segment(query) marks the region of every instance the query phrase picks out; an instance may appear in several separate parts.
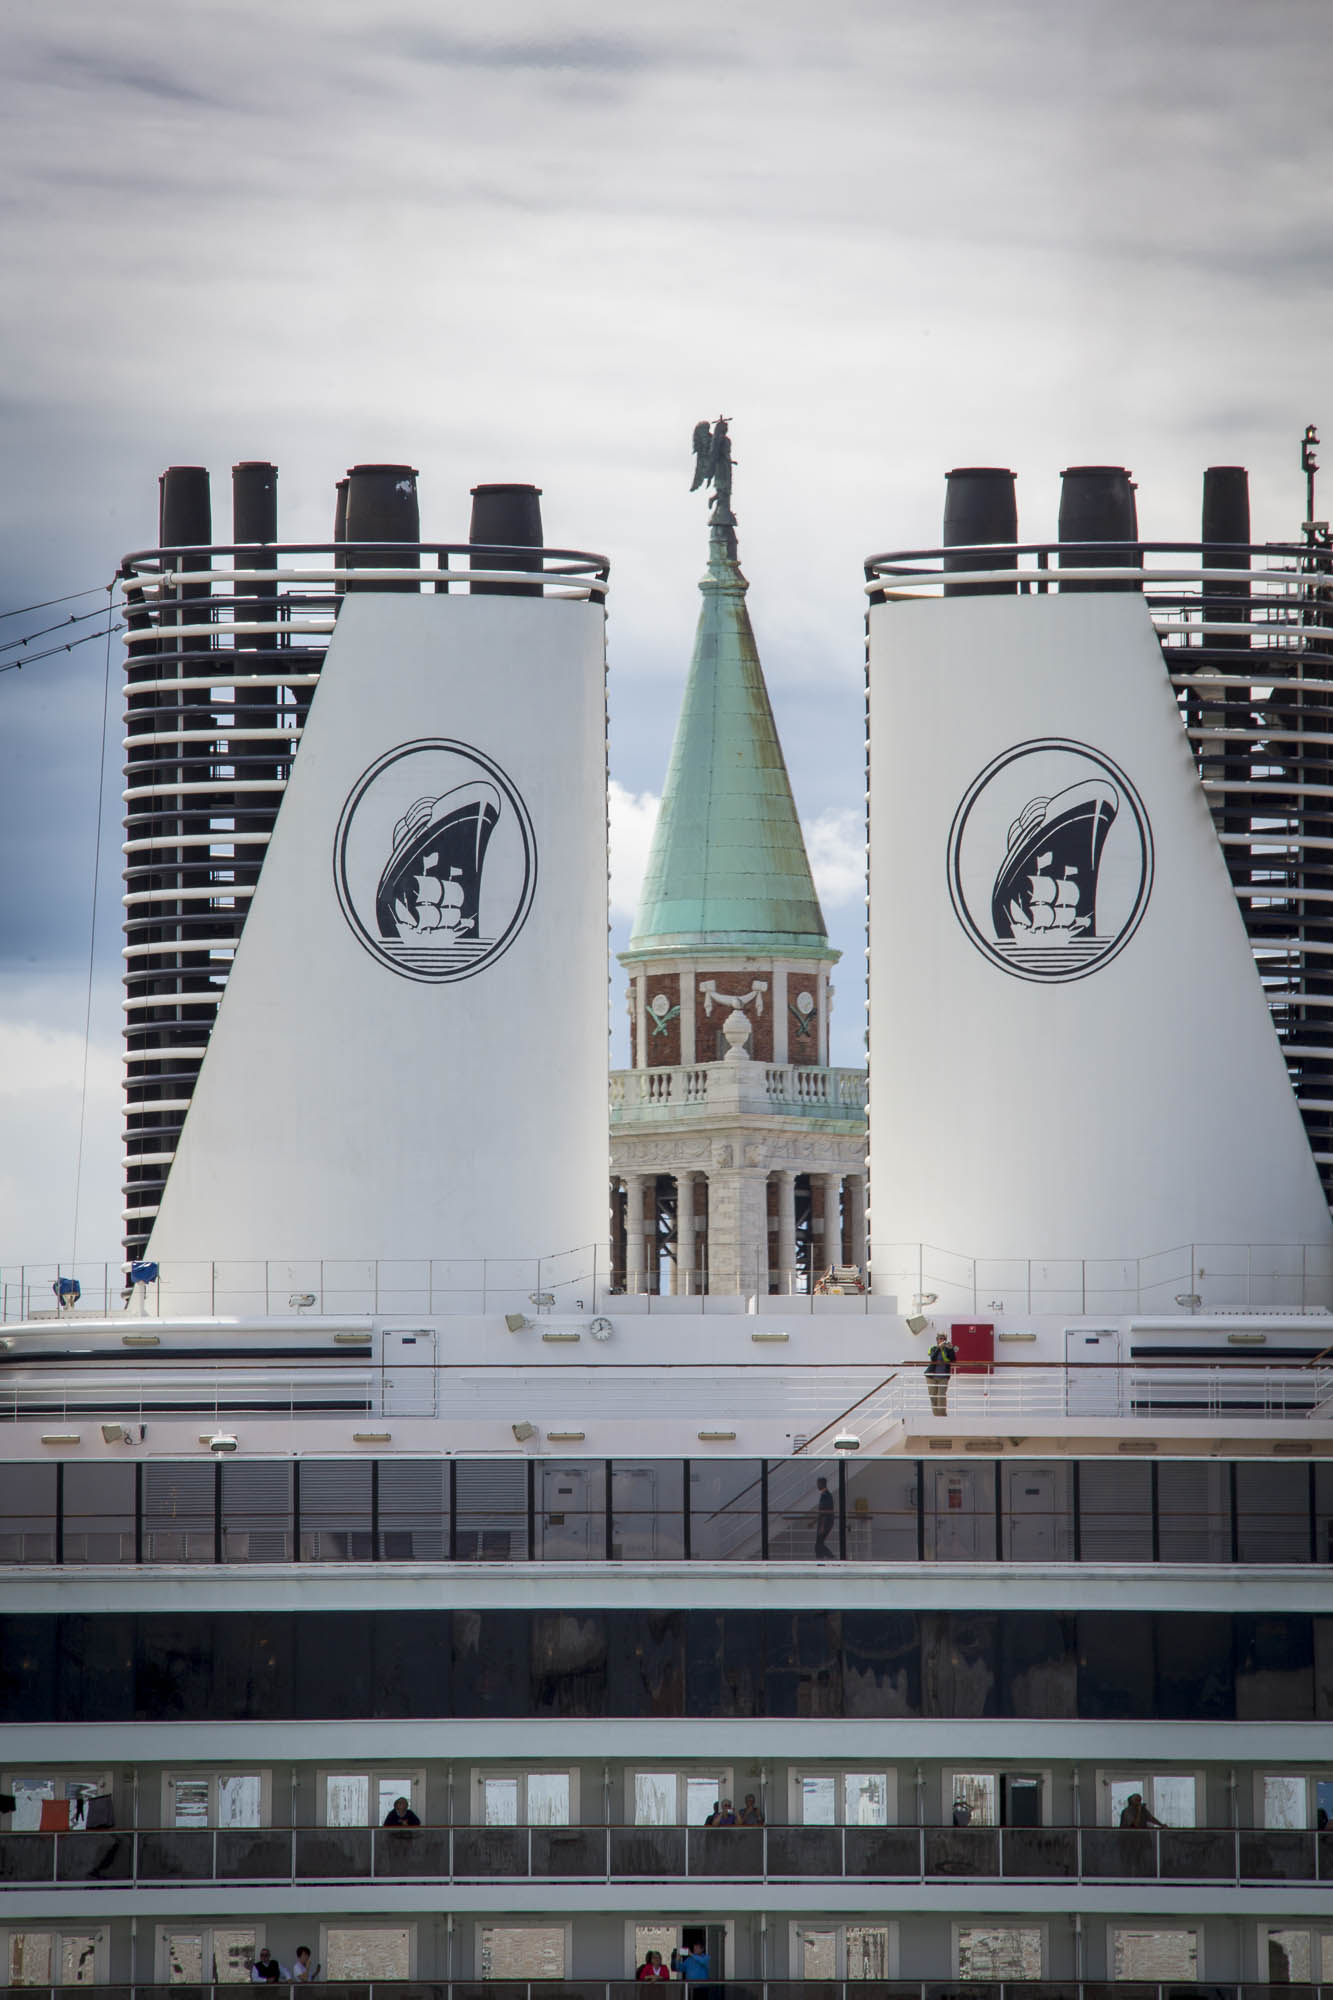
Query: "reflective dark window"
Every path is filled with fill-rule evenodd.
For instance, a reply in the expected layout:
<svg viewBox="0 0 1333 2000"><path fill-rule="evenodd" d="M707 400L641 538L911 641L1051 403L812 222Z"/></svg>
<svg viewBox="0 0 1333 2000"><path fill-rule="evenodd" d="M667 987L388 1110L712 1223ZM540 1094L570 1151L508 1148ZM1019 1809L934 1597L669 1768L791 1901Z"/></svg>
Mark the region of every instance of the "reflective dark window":
<svg viewBox="0 0 1333 2000"><path fill-rule="evenodd" d="M1079 1462L1080 1551L1083 1562L1148 1563L1153 1557L1152 1499L1152 1468L1146 1463L1096 1459Z"/></svg>
<svg viewBox="0 0 1333 2000"><path fill-rule="evenodd" d="M1333 1563L1333 1464L1317 1463L1315 1467L1315 1558L1318 1562Z"/></svg>
<svg viewBox="0 0 1333 2000"><path fill-rule="evenodd" d="M1155 1693L1151 1712L1161 1716L1205 1720L1226 1720L1236 1714L1232 1648L1232 1620L1228 1614L1190 1613L1160 1613L1154 1618Z"/></svg>
<svg viewBox="0 0 1333 2000"><path fill-rule="evenodd" d="M850 1610L842 1612L845 1714L856 1717L910 1717L922 1714L921 1621L917 1613L906 1611Z"/></svg>
<svg viewBox="0 0 1333 2000"><path fill-rule="evenodd" d="M531 1713L591 1717L607 1713L607 1627L604 1613L573 1611L533 1613L530 1643Z"/></svg>
<svg viewBox="0 0 1333 2000"><path fill-rule="evenodd" d="M689 1466L690 1554L694 1560L758 1560L762 1551L762 1466L759 1460L692 1460Z"/></svg>
<svg viewBox="0 0 1333 2000"><path fill-rule="evenodd" d="M0 1561L7 1563L53 1563L56 1551L56 1498L57 1470L56 1465L0 1464Z"/></svg>
<svg viewBox="0 0 1333 2000"><path fill-rule="evenodd" d="M768 1555L771 1560L837 1560L840 1550L838 1515L839 1467L836 1462L796 1460L768 1462Z"/></svg>
<svg viewBox="0 0 1333 2000"><path fill-rule="evenodd" d="M684 1467L681 1461L662 1460L641 1462L613 1461L611 1484L612 1530L612 1558L626 1561L679 1560L685 1555Z"/></svg>
<svg viewBox="0 0 1333 2000"><path fill-rule="evenodd" d="M1076 1622L1072 1615L1030 1609L1017 1613L1005 1613L1001 1620L999 1674L1003 1714L1015 1717L1073 1718L1078 1715L1078 1666Z"/></svg>
<svg viewBox="0 0 1333 2000"><path fill-rule="evenodd" d="M300 1523L301 1561L308 1562L369 1561L372 1557L372 1466L370 1460L305 1460L300 1463Z"/></svg>
<svg viewBox="0 0 1333 2000"><path fill-rule="evenodd" d="M921 1614L923 1712L928 1716L983 1717L998 1714L999 1614L992 1612L926 1612Z"/></svg>
<svg viewBox="0 0 1333 2000"><path fill-rule="evenodd" d="M925 1462L922 1473L925 1484L924 1548L927 1560L983 1561L996 1559L995 1471L991 1463L970 1464L955 1462L936 1464Z"/></svg>
<svg viewBox="0 0 1333 2000"><path fill-rule="evenodd" d="M157 1614L138 1619L134 1674L134 1713L137 1720L171 1720L200 1719L217 1713L213 1703L214 1658L220 1644L232 1649L233 1635L229 1623L224 1625L215 1644L214 1619L204 1613Z"/></svg>
<svg viewBox="0 0 1333 2000"><path fill-rule="evenodd" d="M1005 1561L1070 1561L1074 1560L1073 1468L1068 1462L1052 1463L1007 1460L1001 1467L1002 1496L1001 1549Z"/></svg>
<svg viewBox="0 0 1333 2000"><path fill-rule="evenodd" d="M293 1475L291 1463L278 1461L234 1460L221 1465L222 1550L224 1562L279 1562L292 1560L292 1507Z"/></svg>
<svg viewBox="0 0 1333 2000"><path fill-rule="evenodd" d="M528 1462L522 1458L503 1460L457 1460L454 1467L457 1522L456 1553L460 1560L521 1561L528 1557Z"/></svg>
<svg viewBox="0 0 1333 2000"><path fill-rule="evenodd" d="M762 1614L687 1611L685 1615L686 1657L686 1713L727 1717L747 1717L761 1714L765 1656Z"/></svg>
<svg viewBox="0 0 1333 2000"><path fill-rule="evenodd" d="M454 1712L458 1716L482 1718L528 1714L530 1679L529 1619L522 1612L453 1611L451 1633Z"/></svg>
<svg viewBox="0 0 1333 2000"><path fill-rule="evenodd" d="M1285 1719L1305 1721L1314 1718L1313 1632L1310 1620L1260 1614L1235 1617L1235 1711L1237 1720Z"/></svg>
<svg viewBox="0 0 1333 2000"><path fill-rule="evenodd" d="M539 1561L603 1561L606 1548L606 1461L541 1461L536 1464L537 1493L534 1554Z"/></svg>
<svg viewBox="0 0 1333 2000"><path fill-rule="evenodd" d="M848 1561L915 1561L918 1554L917 1497L918 1468L915 1461L886 1459L846 1465L846 1544Z"/></svg>
<svg viewBox="0 0 1333 2000"><path fill-rule="evenodd" d="M135 1502L136 1466L127 1452L127 1462L103 1463L69 1463L64 1469L63 1494L63 1561L68 1564L118 1564L135 1562Z"/></svg>
<svg viewBox="0 0 1333 2000"><path fill-rule="evenodd" d="M1209 1460L1162 1461L1158 1466L1158 1556L1162 1562L1219 1563L1231 1560L1230 1485L1229 1466Z"/></svg>
<svg viewBox="0 0 1333 2000"><path fill-rule="evenodd" d="M1078 1714L1092 1719L1143 1718L1154 1714L1154 1635L1152 1614L1136 1610L1080 1612L1077 1617L1078 1667Z"/></svg>
<svg viewBox="0 0 1333 2000"><path fill-rule="evenodd" d="M614 1715L649 1716L675 1716L685 1714L685 1652L684 1613L677 1607L657 1611L608 1613L609 1677L609 1712Z"/></svg>
<svg viewBox="0 0 1333 2000"><path fill-rule="evenodd" d="M215 1561L214 1522L216 1467L212 1461L160 1462L149 1460L143 1466L143 1532L145 1561L173 1564Z"/></svg>
<svg viewBox="0 0 1333 2000"><path fill-rule="evenodd" d="M441 1459L396 1459L380 1461L378 1493L379 1556L387 1560L438 1562L449 1557L448 1463Z"/></svg>
<svg viewBox="0 0 1333 2000"><path fill-rule="evenodd" d="M1237 1557L1247 1563L1307 1563L1310 1559L1310 1486L1308 1465L1239 1461L1235 1468Z"/></svg>
<svg viewBox="0 0 1333 2000"><path fill-rule="evenodd" d="M842 1638L840 1617L832 1613L780 1611L765 1615L765 1670L761 1713L772 1716L841 1717L844 1712L842 1678Z"/></svg>
<svg viewBox="0 0 1333 2000"><path fill-rule="evenodd" d="M576 1607L552 1613L407 1611L50 1615L7 1620L0 1663L0 1692L10 1719L52 1721L309 1719L680 1715L709 1719L771 1715L864 1718L1068 1715L1075 1657L1079 1715L1091 1719L1313 1720L1333 1710L1333 1620L1294 1614L1015 1613L588 1611Z"/></svg>

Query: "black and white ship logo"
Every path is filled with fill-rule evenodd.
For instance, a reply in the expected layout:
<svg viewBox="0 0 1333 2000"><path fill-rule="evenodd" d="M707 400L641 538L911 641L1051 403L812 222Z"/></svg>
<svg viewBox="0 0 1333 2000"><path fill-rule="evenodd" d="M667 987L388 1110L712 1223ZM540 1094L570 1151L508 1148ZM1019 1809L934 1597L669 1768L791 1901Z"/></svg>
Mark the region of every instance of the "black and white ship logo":
<svg viewBox="0 0 1333 2000"><path fill-rule="evenodd" d="M1046 738L1018 744L993 760L970 785L954 816L948 843L948 882L956 915L975 945L1006 972L1031 981L1068 982L1097 971L1125 946L1140 922L1151 892L1153 869L1152 833L1143 803L1127 775L1100 752L1070 739Z"/></svg>
<svg viewBox="0 0 1333 2000"><path fill-rule="evenodd" d="M423 739L394 747L362 774L342 809L334 845L334 879L343 914L363 945L391 970L416 981L443 983L471 977L496 960L519 934L531 907L536 880L536 852L530 816L513 783L493 760L469 745L446 739Z"/></svg>

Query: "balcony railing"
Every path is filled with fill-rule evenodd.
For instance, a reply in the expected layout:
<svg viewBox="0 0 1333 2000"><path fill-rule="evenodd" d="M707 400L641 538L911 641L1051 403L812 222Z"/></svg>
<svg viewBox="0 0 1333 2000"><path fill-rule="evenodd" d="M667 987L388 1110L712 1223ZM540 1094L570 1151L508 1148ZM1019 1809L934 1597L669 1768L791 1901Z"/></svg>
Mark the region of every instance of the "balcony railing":
<svg viewBox="0 0 1333 2000"><path fill-rule="evenodd" d="M1293 1988L1299 2000L1333 2000L1333 1985L1313 1983L1201 1982L1186 1979L1115 1981L1060 1980L1022 1981L948 1978L921 1980L758 1979L711 1981L698 1987L703 2000L1191 2000L1292 2000ZM559 1979L379 1980L320 1979L319 2000L642 2000L642 1986L622 1979L564 1977ZM98 2000L214 2000L235 2000L238 1985L250 1985L244 1970L232 1982L158 1985L151 1982L95 1984ZM67 2000L72 1987L25 1984L22 1991L36 2000Z"/></svg>
<svg viewBox="0 0 1333 2000"><path fill-rule="evenodd" d="M602 1826L454 1826L407 1829L356 1827L149 1829L0 1834L0 1883L37 1885L245 1883L575 1881L609 1884L669 1880L772 1882L860 1881L868 1883L1009 1882L1333 1883L1333 1832L1208 1828L1145 1830L1093 1827L770 1826L737 1828Z"/></svg>
<svg viewBox="0 0 1333 2000"><path fill-rule="evenodd" d="M864 1069L832 1068L811 1065L715 1062L708 1064L652 1067L613 1072L610 1081L611 1126L654 1120L684 1111L706 1113L725 1097L724 1109L782 1113L787 1116L863 1121L867 1098L867 1074Z"/></svg>

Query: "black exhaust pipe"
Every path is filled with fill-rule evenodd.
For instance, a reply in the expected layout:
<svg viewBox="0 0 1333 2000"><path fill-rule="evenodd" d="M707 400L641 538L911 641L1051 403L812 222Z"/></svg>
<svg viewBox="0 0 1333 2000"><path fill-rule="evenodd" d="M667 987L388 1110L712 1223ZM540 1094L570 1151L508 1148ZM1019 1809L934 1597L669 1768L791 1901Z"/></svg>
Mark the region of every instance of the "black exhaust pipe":
<svg viewBox="0 0 1333 2000"><path fill-rule="evenodd" d="M471 567L488 570L542 571L543 526L541 512L541 489L529 484L491 483L473 487L469 541L474 545L489 545L500 552L475 554ZM481 582L471 584L471 594L542 595L541 584Z"/></svg>
<svg viewBox="0 0 1333 2000"><path fill-rule="evenodd" d="M359 569L419 567L420 527L416 469L406 465L358 465L348 469L343 538L353 546L348 552L348 566ZM418 581L401 579L378 584L366 580L346 584L347 591L372 589L419 593Z"/></svg>
<svg viewBox="0 0 1333 2000"><path fill-rule="evenodd" d="M276 570L277 512L277 467L269 462L242 462L232 467L232 534L237 548L233 566L238 570ZM277 582L263 579L236 584L233 614L237 624L252 622L273 628L277 623ZM234 694L238 731L247 719L257 729L271 730L277 727L278 691L270 687L248 689L239 681ZM271 629L254 633L236 632L233 643L238 654L277 653L280 634ZM269 779L282 777L286 761L257 751L266 760L252 765L254 774ZM255 673L262 670L262 656L252 662Z"/></svg>
<svg viewBox="0 0 1333 2000"><path fill-rule="evenodd" d="M944 549L980 544L1016 545L1017 540L1016 478L1011 470L988 467L955 468L947 474L943 532ZM945 574L1009 567L1008 561L974 553L951 555L946 553L942 562ZM1017 584L946 584L944 596L1016 594Z"/></svg>
<svg viewBox="0 0 1333 2000"><path fill-rule="evenodd" d="M210 548L212 537L210 480L207 468L199 466L170 466L159 479L159 546L165 549L200 548L204 553L184 564L188 568L202 571L211 567ZM185 600L209 595L208 584L183 585L178 595Z"/></svg>
<svg viewBox="0 0 1333 2000"><path fill-rule="evenodd" d="M1085 545L1062 552L1061 563L1070 567L1141 568L1135 489L1130 473L1124 468L1107 466L1077 466L1063 471L1058 533L1060 543ZM1108 581L1062 582L1061 592L1136 590L1141 586L1134 580L1119 583Z"/></svg>

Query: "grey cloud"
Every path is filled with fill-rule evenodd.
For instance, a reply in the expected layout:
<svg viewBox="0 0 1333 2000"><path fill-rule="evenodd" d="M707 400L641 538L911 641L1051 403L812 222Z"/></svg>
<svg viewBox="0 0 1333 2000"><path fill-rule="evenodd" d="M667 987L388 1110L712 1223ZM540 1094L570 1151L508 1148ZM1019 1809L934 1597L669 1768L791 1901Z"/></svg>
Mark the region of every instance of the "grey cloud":
<svg viewBox="0 0 1333 2000"><path fill-rule="evenodd" d="M101 92L110 89L144 95L158 100L195 108L223 108L222 99L168 73L155 62L130 62L103 54L93 55L76 50L65 44L51 44L42 53L44 67L60 81L72 82L91 91Z"/></svg>
<svg viewBox="0 0 1333 2000"><path fill-rule="evenodd" d="M545 38L480 39L449 34L434 28L408 28L395 37L376 32L376 43L412 59L452 68L499 70L570 70L618 74L632 73L650 67L655 60L646 47L629 37L583 33Z"/></svg>

